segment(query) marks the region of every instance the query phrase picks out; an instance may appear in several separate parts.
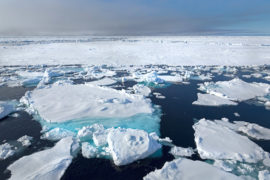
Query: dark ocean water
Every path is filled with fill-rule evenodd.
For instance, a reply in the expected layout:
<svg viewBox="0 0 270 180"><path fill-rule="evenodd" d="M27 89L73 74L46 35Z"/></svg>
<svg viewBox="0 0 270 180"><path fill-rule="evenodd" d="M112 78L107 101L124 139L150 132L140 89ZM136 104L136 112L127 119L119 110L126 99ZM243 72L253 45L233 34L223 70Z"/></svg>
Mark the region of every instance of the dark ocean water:
<svg viewBox="0 0 270 180"><path fill-rule="evenodd" d="M198 85L201 81L192 81L188 84L172 84L165 88L154 88L152 92L158 92L165 96L165 99L158 99L154 96L150 97L153 104L160 105L162 112L160 128L161 137L170 137L175 145L183 147L191 147L196 148L194 141L194 131L192 127L195 121L204 118L213 120L225 117L232 121L245 121L255 123L265 127L270 128L270 111L265 109L265 107L243 102L235 106L207 107L209 106L195 106L191 103L197 99ZM154 170L162 167L166 161L170 161L175 158L169 153L170 147L163 146L162 150L163 154L161 157L152 157L137 161L128 165L119 167L115 166L111 160L105 159L86 159L80 154L76 157L66 171L62 178L63 180L86 179L142 179L145 175ZM5 160L0 161L0 179L5 179L9 177L11 173L6 170L7 166L21 157L41 150L53 146L54 142L40 139L40 135L41 128L40 124L24 111L19 111L19 116L15 117L9 116L0 120L0 143L14 141L24 135L28 135L34 137L32 145L21 152ZM31 90L33 88L15 87L17 88L0 87L0 100L8 100L15 99L19 100L27 90ZM270 145L269 141L254 141L266 151L270 152ZM230 80L231 78L221 76L213 78L214 81L223 80ZM263 80L251 78L245 81L257 81L266 82ZM200 159L197 154L190 159ZM235 112L240 113L240 118L234 115Z"/></svg>

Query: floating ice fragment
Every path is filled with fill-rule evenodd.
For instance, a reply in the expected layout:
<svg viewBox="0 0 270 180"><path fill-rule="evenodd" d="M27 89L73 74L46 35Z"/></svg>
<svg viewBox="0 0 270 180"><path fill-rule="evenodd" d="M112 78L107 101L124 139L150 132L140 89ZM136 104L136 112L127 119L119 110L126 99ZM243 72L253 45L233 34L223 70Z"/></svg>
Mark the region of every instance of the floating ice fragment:
<svg viewBox="0 0 270 180"><path fill-rule="evenodd" d="M194 153L194 151L191 147L187 148L179 147L175 146L171 148L170 153L171 154L176 157L184 156L189 157L191 157Z"/></svg>
<svg viewBox="0 0 270 180"><path fill-rule="evenodd" d="M269 156L269 154L256 144L250 140L246 137L239 134L229 128L227 128L217 122L211 121L205 119L201 119L201 120L192 126L195 131L195 141L197 148L199 154L201 158L206 159L230 159L245 162L255 163ZM220 122L228 123L224 121L220 121Z"/></svg>
<svg viewBox="0 0 270 180"><path fill-rule="evenodd" d="M13 155L14 155L15 151L13 150L13 146L9 145L11 144L5 143L1 145L0 146L0 160L6 159L7 158Z"/></svg>
<svg viewBox="0 0 270 180"><path fill-rule="evenodd" d="M81 140L85 141L90 140L93 138L93 134L96 132L103 132L105 130L103 126L100 124L94 124L90 126L85 126L80 129L77 134L77 137Z"/></svg>
<svg viewBox="0 0 270 180"><path fill-rule="evenodd" d="M162 168L163 169L156 170L152 172L151 172L144 177L144 180L157 180L164 179L173 180L177 179L186 180L199 180L197 179L206 180L226 180L224 179L237 180L242 179L242 178L221 170L211 165L201 161L195 161L183 158L179 158L174 160L170 162L166 162Z"/></svg>
<svg viewBox="0 0 270 180"><path fill-rule="evenodd" d="M42 135L41 138L44 139L55 141L65 138L65 137L74 136L75 134L74 132L61 128L55 128L51 130L50 130Z"/></svg>
<svg viewBox="0 0 270 180"><path fill-rule="evenodd" d="M31 145L31 141L33 140L33 137L25 135L21 137L17 140L17 141L22 143L23 146L27 146L27 147Z"/></svg>
<svg viewBox="0 0 270 180"><path fill-rule="evenodd" d="M82 153L83 157L88 158L92 158L97 156L98 152L97 148L93 146L89 143L87 142L83 142L82 145Z"/></svg>
<svg viewBox="0 0 270 180"><path fill-rule="evenodd" d="M145 86L141 84L137 84L132 87L134 91L135 94L139 94L145 96L149 96L151 92L151 89L146 86Z"/></svg>
<svg viewBox="0 0 270 180"><path fill-rule="evenodd" d="M215 106L232 105L237 105L237 103L227 99L210 94L205 94L197 93L198 99L191 104L195 105L210 106Z"/></svg>
<svg viewBox="0 0 270 180"><path fill-rule="evenodd" d="M124 129L118 128L110 131L108 135L108 143L109 147L114 163L119 166L128 164L140 159L142 159L152 154L158 150L161 146L157 141L152 138L149 134L142 130L128 129Z"/></svg>
<svg viewBox="0 0 270 180"><path fill-rule="evenodd" d="M14 101L0 101L0 119L4 118L5 117L16 110L15 108L16 102Z"/></svg>
<svg viewBox="0 0 270 180"><path fill-rule="evenodd" d="M100 86L104 86L111 85L116 83L116 81L110 78L105 78L98 80L85 83L87 84L91 84Z"/></svg>
<svg viewBox="0 0 270 180"><path fill-rule="evenodd" d="M199 90L201 90L210 94L224 98L227 98L231 100L242 101L248 100L254 98L258 96L264 96L269 93L270 86L269 84L261 83L248 83L237 78L234 79L229 81L219 81L215 83L211 82L204 82L206 83L200 85Z"/></svg>
<svg viewBox="0 0 270 180"><path fill-rule="evenodd" d="M18 180L16 179L24 180L47 179L60 179L71 162L74 156L78 151L78 143L72 137L68 137L63 139L56 143L56 145L52 148L35 153L21 158L10 165L7 169L11 171L11 180Z"/></svg>
<svg viewBox="0 0 270 180"><path fill-rule="evenodd" d="M53 85L47 88L37 89L27 93L21 100L21 102L26 104L30 112L37 112L41 118L49 122L65 122L71 120L77 120L81 118L92 117L94 118L99 117L129 117L137 114L144 113L150 114L154 111L152 107L150 99L147 99L140 95L129 94L124 91L121 91L110 88L97 86L88 84L86 85L74 85L67 84L63 85Z"/></svg>

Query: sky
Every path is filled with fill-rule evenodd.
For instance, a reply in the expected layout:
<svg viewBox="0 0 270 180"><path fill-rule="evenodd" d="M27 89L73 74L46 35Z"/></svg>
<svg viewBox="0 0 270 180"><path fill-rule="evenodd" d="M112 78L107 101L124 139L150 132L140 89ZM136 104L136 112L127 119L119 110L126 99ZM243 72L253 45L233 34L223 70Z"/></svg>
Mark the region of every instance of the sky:
<svg viewBox="0 0 270 180"><path fill-rule="evenodd" d="M257 35L270 34L270 0L0 0L0 35Z"/></svg>

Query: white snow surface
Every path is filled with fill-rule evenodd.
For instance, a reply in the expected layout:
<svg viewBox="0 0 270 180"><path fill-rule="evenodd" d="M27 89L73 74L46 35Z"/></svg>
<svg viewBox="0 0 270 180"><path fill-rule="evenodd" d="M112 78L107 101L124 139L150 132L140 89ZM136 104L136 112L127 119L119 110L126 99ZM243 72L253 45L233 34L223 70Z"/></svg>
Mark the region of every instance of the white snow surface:
<svg viewBox="0 0 270 180"><path fill-rule="evenodd" d="M0 145L0 160L6 159L7 158L13 155L14 155L15 151L13 150L13 146L8 143L3 143L5 144Z"/></svg>
<svg viewBox="0 0 270 180"><path fill-rule="evenodd" d="M88 84L86 85L75 85L66 84L62 85L52 85L46 88L36 89L31 92L26 93L26 95L20 101L28 105L29 109L33 112L38 112L41 118L49 122L64 122L66 121L89 117L129 117L141 113L152 113L153 111L150 98L149 100L140 95L130 94L126 93L123 89L122 91L110 88L97 86Z"/></svg>
<svg viewBox="0 0 270 180"><path fill-rule="evenodd" d="M118 128L116 129L112 129L109 133L107 138L109 147L114 163L119 166L128 164L140 159L147 157L155 152L162 147L161 146L156 140L155 140L146 132L142 130L130 129L124 129Z"/></svg>
<svg viewBox="0 0 270 180"><path fill-rule="evenodd" d="M83 142L82 145L82 153L83 157L88 158L92 158L97 156L98 152L97 148L93 146L89 143L87 142Z"/></svg>
<svg viewBox="0 0 270 180"><path fill-rule="evenodd" d="M190 157L194 154L194 151L191 147L187 148L179 147L175 146L171 148L170 152L173 156L177 157L181 156Z"/></svg>
<svg viewBox="0 0 270 180"><path fill-rule="evenodd" d="M82 39L100 38L98 37L44 37L0 38L0 65L17 65L56 64L88 64L99 65L103 64L116 65L120 64L124 65L159 64L182 65L258 65L269 64L270 56L269 46L263 46L270 43L270 36L264 36L253 37L247 36L195 36L159 36L153 37L101 37L102 41L97 40L85 42L79 41ZM24 44L22 47L19 43L24 41L32 41L35 43ZM63 42L65 39L75 41L73 42ZM111 40L111 38L120 38L117 40ZM53 40L62 42L53 42ZM18 41L17 45L14 41Z"/></svg>
<svg viewBox="0 0 270 180"><path fill-rule="evenodd" d="M231 129L216 122L204 119L201 120L192 126L195 131L195 141L197 148L199 154L201 158L206 159L228 159L235 160L243 162L255 163L268 157L270 155L266 152L259 146L246 137L237 133Z"/></svg>
<svg viewBox="0 0 270 180"><path fill-rule="evenodd" d="M219 97L211 94L207 94L197 93L197 95L198 99L191 104L195 105L210 106L215 106L232 105L237 105L237 103L232 101L225 98Z"/></svg>
<svg viewBox="0 0 270 180"><path fill-rule="evenodd" d="M132 87L134 91L135 94L139 94L145 96L149 96L151 92L151 89L148 87L142 84L137 84Z"/></svg>
<svg viewBox="0 0 270 180"><path fill-rule="evenodd" d="M73 136L75 135L75 133L71 131L65 129L59 128L55 128L53 129L52 129L45 133L41 136L41 139L45 139L55 141L59 140L66 137Z"/></svg>
<svg viewBox="0 0 270 180"><path fill-rule="evenodd" d="M165 179L170 180L199 180L197 179L204 180L228 180L226 179L234 180L238 180L243 179L227 172L223 171L218 168L204 162L200 161L195 161L183 158L179 158L174 160L170 162L166 162L162 168L163 169L156 170L152 172L151 172L144 177L144 180L161 180Z"/></svg>
<svg viewBox="0 0 270 180"><path fill-rule="evenodd" d="M33 140L33 137L25 135L23 136L18 139L17 140L19 143L20 141L23 146L27 146L27 147L31 145L31 141Z"/></svg>
<svg viewBox="0 0 270 180"><path fill-rule="evenodd" d="M8 168L11 172L11 180L35 180L60 179L63 174L72 161L73 157L78 151L79 146L77 142L72 137L68 137L61 140L52 148L45 150L23 157L11 164Z"/></svg>
<svg viewBox="0 0 270 180"><path fill-rule="evenodd" d="M258 83L252 82L254 83L248 83L238 78L236 78L229 81L219 81L215 83L211 82L204 82L206 83L200 85L199 89L213 95L218 96L223 98L227 98L231 100L242 101L248 100L254 98L258 96L262 96L267 95L270 91L270 85L268 84L262 83Z"/></svg>

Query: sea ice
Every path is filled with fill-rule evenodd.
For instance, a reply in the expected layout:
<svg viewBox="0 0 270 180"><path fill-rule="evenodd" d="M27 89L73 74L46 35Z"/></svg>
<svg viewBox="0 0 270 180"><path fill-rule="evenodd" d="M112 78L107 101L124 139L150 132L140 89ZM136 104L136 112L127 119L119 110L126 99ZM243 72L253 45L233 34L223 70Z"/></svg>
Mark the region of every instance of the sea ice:
<svg viewBox="0 0 270 180"><path fill-rule="evenodd" d="M170 75L161 75L158 77L167 82L178 83L182 82L183 81L183 77L179 75L174 76Z"/></svg>
<svg viewBox="0 0 270 180"><path fill-rule="evenodd" d="M263 170L265 171L260 171L258 177L259 180L269 180L270 178L270 172L267 170Z"/></svg>
<svg viewBox="0 0 270 180"><path fill-rule="evenodd" d="M97 156L98 152L97 148L93 146L89 143L88 142L84 142L83 141L82 146L81 150L82 148L82 153L83 157L88 158L92 158Z"/></svg>
<svg viewBox="0 0 270 180"><path fill-rule="evenodd" d="M75 133L71 131L61 128L56 128L52 129L48 131L41 136L42 139L45 139L55 141L59 140L66 137L73 136L75 135Z"/></svg>
<svg viewBox="0 0 270 180"><path fill-rule="evenodd" d="M145 86L142 84L137 84L132 87L134 91L135 94L139 94L145 96L149 96L151 92L151 89L146 86Z"/></svg>
<svg viewBox="0 0 270 180"><path fill-rule="evenodd" d="M230 105L237 105L237 103L227 99L217 96L210 94L205 94L197 93L198 99L191 104L196 105L211 106L215 106Z"/></svg>
<svg viewBox="0 0 270 180"><path fill-rule="evenodd" d="M174 147L171 148L170 153L171 154L176 157L182 157L180 156L190 157L194 154L194 150L193 149L189 147L190 148L186 148L174 146Z"/></svg>
<svg viewBox="0 0 270 180"><path fill-rule="evenodd" d="M242 178L221 170L220 169L209 164L201 161L195 161L183 158L179 158L174 160L170 162L166 162L162 168L163 169L156 170L152 172L151 172L144 177L144 180L157 180L164 179L173 180L177 179L186 180L199 180L197 179L204 180L226 180L224 179L237 180L242 179Z"/></svg>
<svg viewBox="0 0 270 180"><path fill-rule="evenodd" d="M108 77L98 80L85 83L87 84L91 84L100 86L104 86L111 85L116 83L116 81L110 78L106 78Z"/></svg>
<svg viewBox="0 0 270 180"><path fill-rule="evenodd" d="M210 94L224 98L227 98L231 100L239 101L243 101L248 100L254 98L258 96L264 96L269 93L270 86L269 84L261 83L248 83L238 78L228 81L219 81L215 83L211 82L204 82L206 83L200 85L199 90L201 90Z"/></svg>
<svg viewBox="0 0 270 180"><path fill-rule="evenodd" d="M19 179L23 180L46 179L60 179L76 154L79 149L78 143L72 137L68 137L63 139L56 143L56 145L52 148L35 153L21 158L10 165L7 169L11 171L11 180L15 180Z"/></svg>
<svg viewBox="0 0 270 180"><path fill-rule="evenodd" d="M101 131L103 132L105 130L103 126L100 124L94 124L90 126L85 126L80 129L77 134L77 137L81 140L85 141L93 139L93 135L95 132L99 132Z"/></svg>
<svg viewBox="0 0 270 180"><path fill-rule="evenodd" d="M0 119L1 119L5 117L11 113L15 111L15 107L16 103L15 101L0 101Z"/></svg>
<svg viewBox="0 0 270 180"><path fill-rule="evenodd" d="M27 93L20 101L24 103L28 106L30 112L37 112L41 118L48 122L64 122L89 117L129 117L138 114L142 113L146 113L150 114L154 111L152 107L150 99L147 99L140 95L130 94L126 93L125 91L121 91L110 88L97 86L88 84L86 85L74 85L67 84L63 85L52 85L46 88L38 89L32 91Z"/></svg>
<svg viewBox="0 0 270 180"><path fill-rule="evenodd" d="M0 160L6 159L7 158L13 155L14 155L15 151L13 150L13 146L7 143L3 143L5 144L0 145Z"/></svg>
<svg viewBox="0 0 270 180"><path fill-rule="evenodd" d="M27 146L27 147L31 145L31 141L33 140L33 137L25 135L21 137L17 140L19 143L20 141L23 146Z"/></svg>
<svg viewBox="0 0 270 180"><path fill-rule="evenodd" d="M224 126L213 121L208 120L202 119L192 126L195 131L195 141L197 148L199 154L201 158L206 159L227 159L236 160L244 162L255 163L269 156L269 154L256 144L250 140L246 137L239 134L229 128L225 127Z"/></svg>
<svg viewBox="0 0 270 180"><path fill-rule="evenodd" d="M118 128L110 131L108 135L108 143L109 147L114 163L119 166L128 164L140 159L142 159L152 154L162 147L161 146L161 145L149 135L149 134L142 130L128 129L124 129Z"/></svg>

